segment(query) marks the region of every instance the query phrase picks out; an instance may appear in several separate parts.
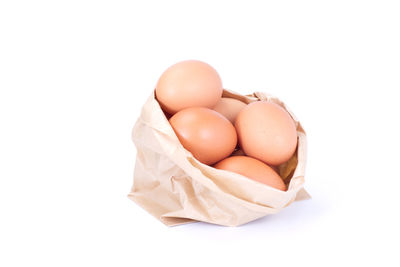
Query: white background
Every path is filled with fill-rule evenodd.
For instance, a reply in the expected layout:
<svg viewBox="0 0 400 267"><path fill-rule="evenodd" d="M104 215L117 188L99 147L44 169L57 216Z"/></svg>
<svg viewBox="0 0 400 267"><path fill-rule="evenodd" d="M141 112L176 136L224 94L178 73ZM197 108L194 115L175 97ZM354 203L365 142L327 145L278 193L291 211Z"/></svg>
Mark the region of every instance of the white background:
<svg viewBox="0 0 400 267"><path fill-rule="evenodd" d="M398 1L78 1L14 1L0 1L0 266L320 266L344 266L370 264L374 266L399 266L399 148L400 32L400 7ZM218 69L226 88L245 94L264 90L283 99L300 119L308 134L309 146L306 187L314 199L295 203L278 214L235 228L199 223L170 228L163 225L126 197L132 185L135 149L130 139L131 128L163 69L183 59L200 59Z"/></svg>

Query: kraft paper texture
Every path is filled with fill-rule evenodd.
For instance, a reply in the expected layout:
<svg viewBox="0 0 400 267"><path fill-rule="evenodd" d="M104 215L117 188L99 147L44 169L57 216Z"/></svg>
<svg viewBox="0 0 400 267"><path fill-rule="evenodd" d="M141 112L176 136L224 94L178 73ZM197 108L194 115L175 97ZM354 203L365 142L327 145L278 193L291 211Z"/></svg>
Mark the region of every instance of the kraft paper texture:
<svg viewBox="0 0 400 267"><path fill-rule="evenodd" d="M286 163L279 166L280 175L288 186L288 190L284 192L257 182L238 174L223 170L219 170L204 164L195 159L180 143L155 97L153 92L144 105L132 132L132 139L137 149L136 160L133 185L128 197L166 225L170 226L199 221L228 226L238 226L270 214L275 214L290 204L294 201L307 199L311 196L303 189L306 158L306 134L298 120L282 101L275 97L259 92L245 96L224 89L223 96L237 99L247 103L260 100L270 101L278 104L287 110L296 124L298 137L298 147L292 158Z"/></svg>

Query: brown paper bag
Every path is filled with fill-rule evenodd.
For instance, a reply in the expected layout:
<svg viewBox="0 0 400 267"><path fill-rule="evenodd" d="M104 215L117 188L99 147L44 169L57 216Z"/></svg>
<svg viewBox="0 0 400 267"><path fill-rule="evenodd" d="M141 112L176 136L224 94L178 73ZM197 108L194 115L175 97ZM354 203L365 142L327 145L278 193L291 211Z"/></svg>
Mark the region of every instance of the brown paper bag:
<svg viewBox="0 0 400 267"><path fill-rule="evenodd" d="M143 106L141 114L132 131L132 138L137 149L137 153L133 186L128 197L138 204L166 225L171 226L196 221L200 221L227 226L237 226L257 219L266 215L276 213L296 200L308 199L310 197L303 187L306 156L306 135L301 125L293 114L280 99L259 92L246 96L240 95L228 90L224 90L223 96L237 99L247 103L260 100L271 101L278 104L287 110L296 123L298 136L298 147L292 158L286 163L279 166L280 175L288 186L288 190L284 192L257 182L238 174L213 168L202 163L195 159L190 152L183 148L154 96L154 92Z"/></svg>

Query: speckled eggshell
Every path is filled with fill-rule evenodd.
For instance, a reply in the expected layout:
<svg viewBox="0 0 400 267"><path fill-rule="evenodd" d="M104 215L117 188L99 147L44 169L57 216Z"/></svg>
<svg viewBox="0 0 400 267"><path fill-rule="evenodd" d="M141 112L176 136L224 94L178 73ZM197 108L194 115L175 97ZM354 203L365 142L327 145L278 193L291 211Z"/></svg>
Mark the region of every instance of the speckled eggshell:
<svg viewBox="0 0 400 267"><path fill-rule="evenodd" d="M258 182L268 185L275 188L279 190L286 191L286 185L278 174L270 167L266 164L256 159L246 156L231 156L217 163L214 167L218 169L221 169L237 173L247 177Z"/></svg>
<svg viewBox="0 0 400 267"><path fill-rule="evenodd" d="M234 127L230 121L216 111L206 108L200 108L188 108L180 111L173 115L169 121L183 147L190 151L196 159L205 164L211 165L230 155L235 149L237 142L237 135Z"/></svg>
<svg viewBox="0 0 400 267"><path fill-rule="evenodd" d="M295 151L297 146L297 135L296 126L293 120L287 111L275 103L264 101L258 101L249 104L240 112L236 120L235 125L237 132L240 146L247 155L260 160L270 165L278 165L288 161Z"/></svg>
<svg viewBox="0 0 400 267"><path fill-rule="evenodd" d="M162 74L157 83L155 92L157 100L164 111L172 115L183 109L191 107L202 107L213 108L221 98L223 91L221 78L215 69L206 63L195 60L187 60L175 64L170 67Z"/></svg>
<svg viewBox="0 0 400 267"><path fill-rule="evenodd" d="M232 98L230 98L222 97L215 107L213 109L223 115L234 124L237 116L239 113L247 104L239 100Z"/></svg>

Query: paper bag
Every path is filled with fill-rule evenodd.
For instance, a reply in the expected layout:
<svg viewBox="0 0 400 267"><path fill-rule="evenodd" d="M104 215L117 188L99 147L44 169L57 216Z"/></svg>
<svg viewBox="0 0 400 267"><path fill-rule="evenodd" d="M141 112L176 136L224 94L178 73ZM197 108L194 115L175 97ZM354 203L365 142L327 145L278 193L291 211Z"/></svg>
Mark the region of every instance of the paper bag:
<svg viewBox="0 0 400 267"><path fill-rule="evenodd" d="M271 101L281 106L288 111L296 124L298 137L298 145L295 153L289 161L279 166L279 172L289 189L285 192L257 182L236 173L216 169L198 161L182 146L174 132L153 93L142 108L141 114L132 131L132 139L137 149L136 160L133 185L128 197L165 224L169 226L198 221L227 226L237 226L280 211L294 201L311 198L303 187L306 158L306 134L296 117L278 98L259 92L245 96L224 89L223 96L237 99L246 103L261 100Z"/></svg>

